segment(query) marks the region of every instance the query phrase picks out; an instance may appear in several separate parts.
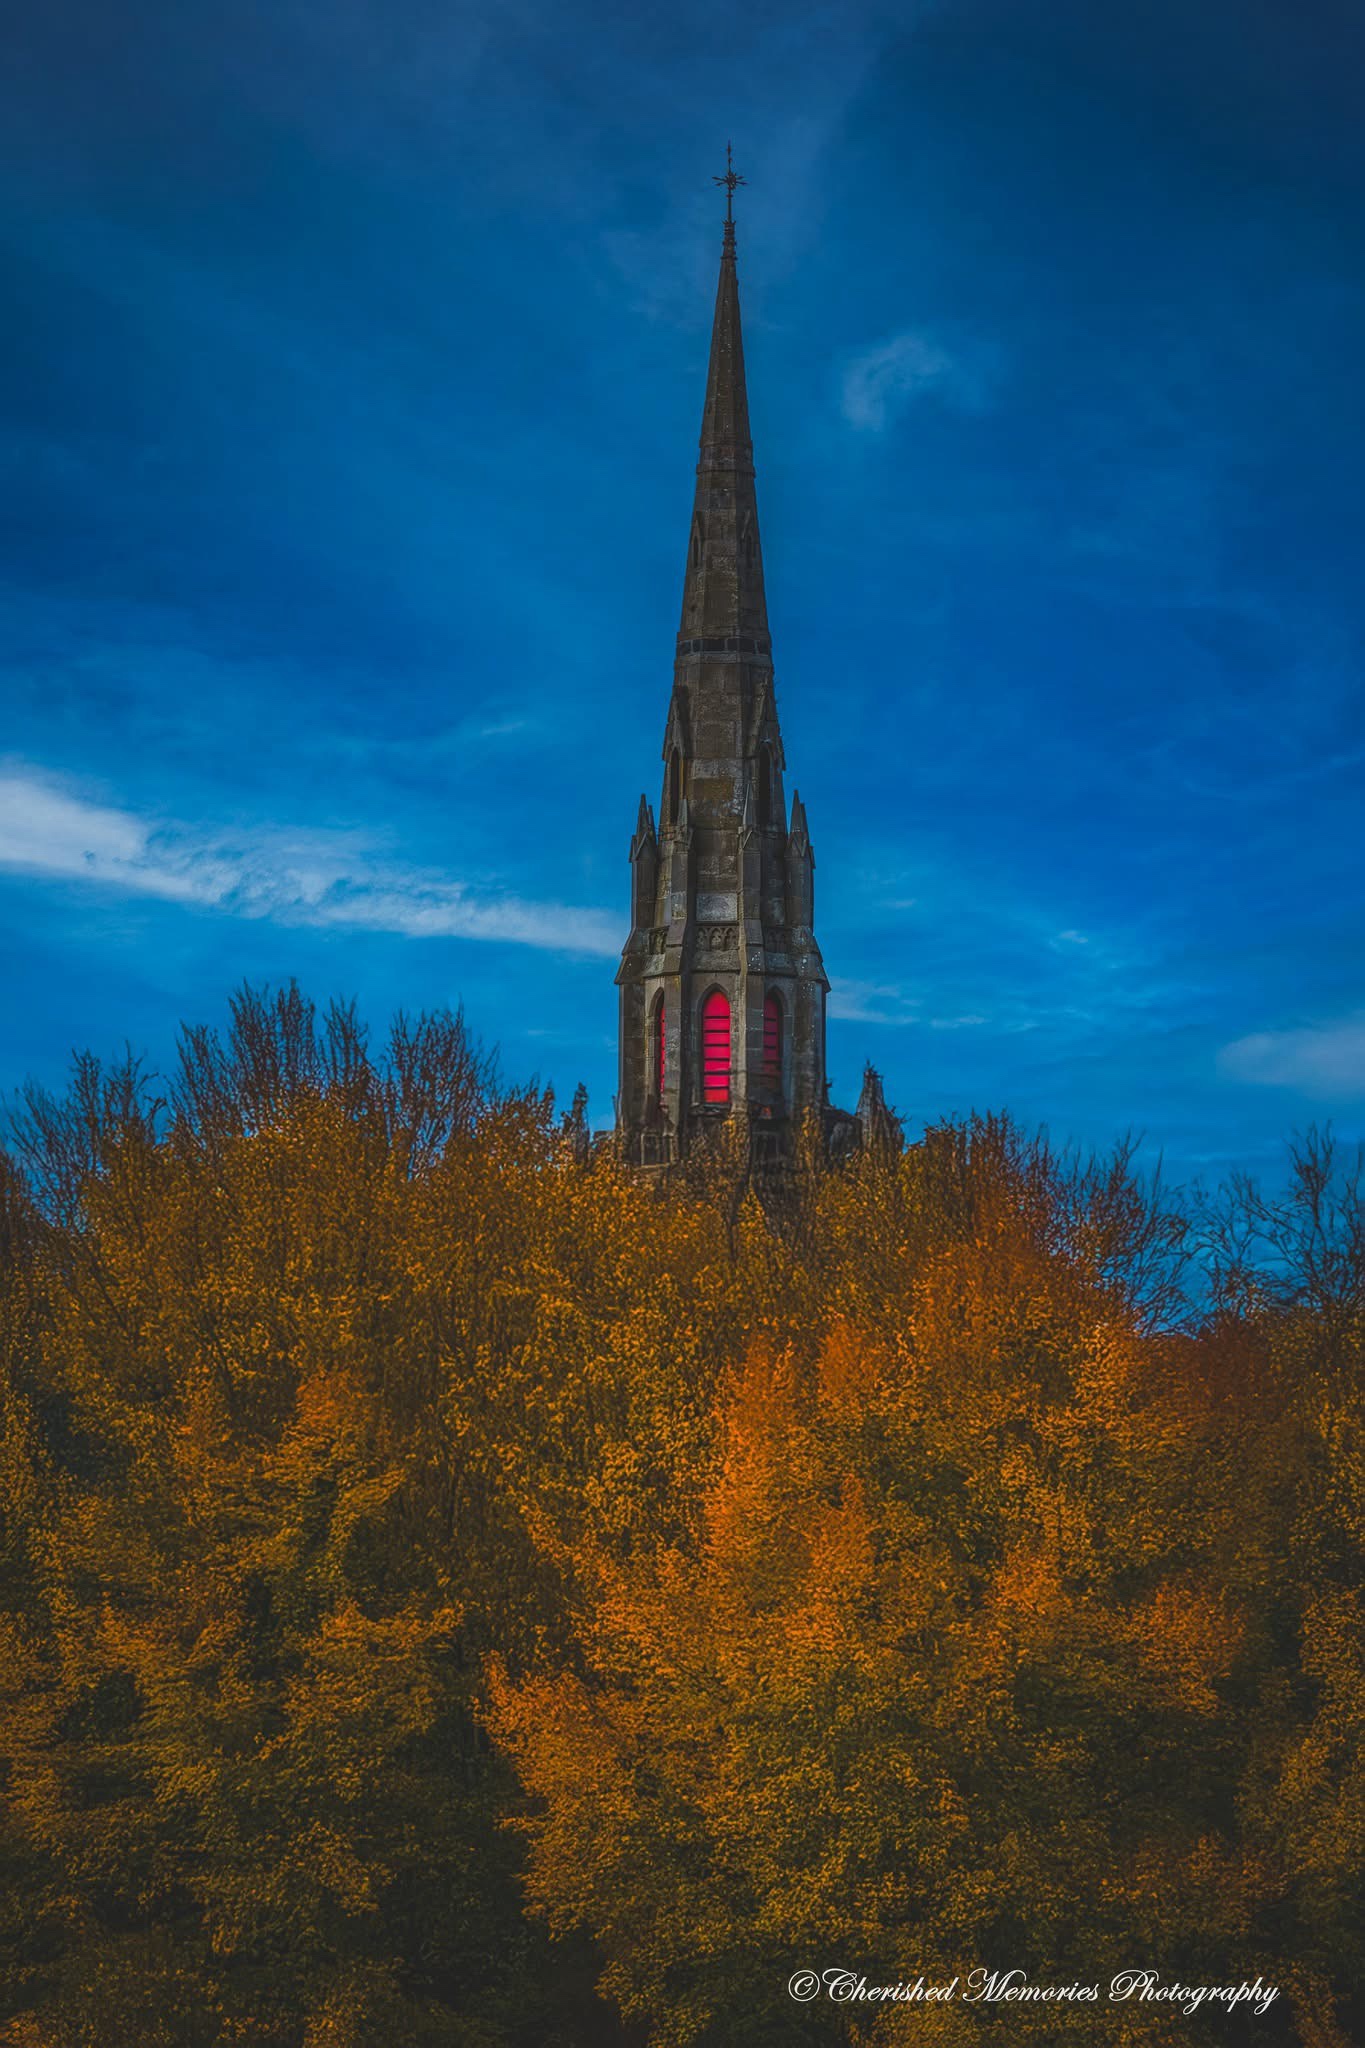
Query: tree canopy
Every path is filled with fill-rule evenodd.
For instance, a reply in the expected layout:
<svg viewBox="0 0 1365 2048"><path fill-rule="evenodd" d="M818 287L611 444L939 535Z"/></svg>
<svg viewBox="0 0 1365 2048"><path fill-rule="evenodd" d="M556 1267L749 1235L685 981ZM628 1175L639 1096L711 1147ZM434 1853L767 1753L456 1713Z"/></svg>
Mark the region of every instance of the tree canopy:
<svg viewBox="0 0 1365 2048"><path fill-rule="evenodd" d="M793 1971L848 1966L875 1984L995 1966L1054 1983L1146 1964L1195 1984L1260 1974L1284 1995L1246 2038L1342 2048L1365 2027L1365 1218L1358 1167L1310 1137L1281 1199L1244 1184L1183 1205L1135 1173L1130 1148L1087 1162L994 1118L970 1118L824 1171L816 1148L775 1196L722 1153L660 1184L633 1175L542 1091L507 1086L456 1015L399 1021L378 1047L344 1004L319 1015L293 990L241 992L226 1035L187 1029L170 1078L81 1058L64 1098L27 1093L0 1161L0 2036L25 2048L106 2048L109 2042L355 2048L380 2040L488 2048L1006 2041L1183 2044L1243 2025L1138 2005L849 2007L790 1999Z"/></svg>

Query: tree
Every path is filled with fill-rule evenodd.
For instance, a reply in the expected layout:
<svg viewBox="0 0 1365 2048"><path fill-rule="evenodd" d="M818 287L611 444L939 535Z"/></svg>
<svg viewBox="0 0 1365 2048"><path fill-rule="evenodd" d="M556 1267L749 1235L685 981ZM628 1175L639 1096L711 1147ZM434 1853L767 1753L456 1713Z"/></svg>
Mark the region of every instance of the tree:
<svg viewBox="0 0 1365 2048"><path fill-rule="evenodd" d="M1136 2008L798 2008L784 1989L793 1969L847 1963L874 1982L995 1964L1066 1982L1146 1959L1205 1982L1261 1971L1286 1991L1256 2039L1337 2048L1361 2031L1365 1853L1361 1179L1311 1143L1282 1202L1241 1186L1195 1221L1133 1174L1130 1149L1087 1163L990 1117L877 1148L831 1172L812 1141L780 1201L720 1148L659 1187L629 1174L542 1090L506 1088L456 1016L401 1019L378 1048L345 1005L319 1016L293 988L240 994L226 1036L192 1029L163 1088L133 1062L79 1061L65 1098L29 1093L0 1166L0 1903L0 2032L23 2048L100 2048L119 2038L178 2047L334 2048L384 2039L485 2048L889 2041L1193 2042L1193 2022ZM1185 1263L1203 1239L1208 1300L1185 1302Z"/></svg>
<svg viewBox="0 0 1365 2048"><path fill-rule="evenodd" d="M1196 1984L1261 1973L1283 1984L1302 2043L1339 2042L1331 1993L1359 1998L1358 1607L1342 1592L1326 1610L1303 1577L1283 1584L1285 1508L1311 1485L1279 1375L1233 1354L1219 1324L1195 1335L1153 1328L1153 1291L1167 1299L1155 1248L1178 1253L1181 1231L1123 1174L1058 1160L998 1122L938 1133L900 1162L870 1162L823 1191L811 1232L833 1314L810 1347L797 1334L759 1339L716 1395L713 1456L687 1478L669 1517L684 1533L623 1558L599 1543L585 1555L574 1658L520 1681L494 1666L492 1722L539 1807L528 1820L531 1897L556 1928L589 1928L608 1958L603 1985L661 2044L855 2040L1170 2042L1201 2038L1197 2023L1128 2005L923 2007L884 2015L791 2005L784 1986L798 1967L849 1965L874 1983L1021 1966L1035 1982L1106 1982L1137 1959ZM1322 1690L1306 1766L1328 1834L1306 1873L1278 1814L1257 1819L1261 1788L1293 1769L1286 1704L1306 1677Z"/></svg>

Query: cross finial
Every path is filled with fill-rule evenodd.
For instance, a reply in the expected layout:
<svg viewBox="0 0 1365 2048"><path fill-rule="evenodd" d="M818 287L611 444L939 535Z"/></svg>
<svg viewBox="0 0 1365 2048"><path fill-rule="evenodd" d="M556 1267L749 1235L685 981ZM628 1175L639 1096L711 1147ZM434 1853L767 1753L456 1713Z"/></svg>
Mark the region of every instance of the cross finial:
<svg viewBox="0 0 1365 2048"><path fill-rule="evenodd" d="M731 144L727 140L727 169L724 175L713 175L713 182L727 190L727 206L726 221L728 226L733 226L733 197L736 187L748 182L733 169Z"/></svg>

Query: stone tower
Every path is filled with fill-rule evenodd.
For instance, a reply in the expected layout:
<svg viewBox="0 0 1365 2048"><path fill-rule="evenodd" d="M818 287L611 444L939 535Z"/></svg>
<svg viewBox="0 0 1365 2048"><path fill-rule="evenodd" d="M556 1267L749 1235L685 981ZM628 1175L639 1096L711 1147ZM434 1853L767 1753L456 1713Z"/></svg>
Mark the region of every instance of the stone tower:
<svg viewBox="0 0 1365 2048"><path fill-rule="evenodd" d="M718 1125L742 1119L757 1163L787 1157L796 1126L809 1112L825 1119L825 1007L828 984L814 933L814 862L804 809L795 791L788 815L764 586L742 343L733 222L726 218L672 687L663 742L664 775L658 822L643 795L631 849L631 927L620 966L618 1131L629 1159L641 1166L668 1165Z"/></svg>

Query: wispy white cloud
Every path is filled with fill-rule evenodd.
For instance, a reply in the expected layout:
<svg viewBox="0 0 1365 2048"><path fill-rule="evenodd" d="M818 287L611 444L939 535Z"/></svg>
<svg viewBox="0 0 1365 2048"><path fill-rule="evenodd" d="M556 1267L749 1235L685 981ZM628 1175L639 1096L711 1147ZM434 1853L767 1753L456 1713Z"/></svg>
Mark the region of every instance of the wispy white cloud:
<svg viewBox="0 0 1365 2048"><path fill-rule="evenodd" d="M1217 1058L1220 1069L1232 1078L1257 1085L1289 1089L1316 1099L1365 1099L1365 1012L1324 1025L1248 1035L1225 1046Z"/></svg>
<svg viewBox="0 0 1365 2048"><path fill-rule="evenodd" d="M476 888L436 871L409 868L383 859L361 835L268 827L235 833L175 825L91 800L20 763L0 767L0 868L48 880L73 882L288 924L353 928L411 936L494 940L546 949L610 956L618 952L621 936L617 920L597 909L524 899L492 888Z"/></svg>
<svg viewBox="0 0 1365 2048"><path fill-rule="evenodd" d="M158 859L152 854L150 829L132 814L82 799L47 781L22 772L0 774L0 866L55 878L122 884L144 894L181 900L214 900L221 891L222 878L201 858L190 863Z"/></svg>
<svg viewBox="0 0 1365 2048"><path fill-rule="evenodd" d="M986 402L993 375L979 349L950 347L924 330L910 329L858 351L845 362L841 385L841 410L848 423L861 431L882 432L909 401L926 395L967 410L976 410Z"/></svg>
<svg viewBox="0 0 1365 2048"><path fill-rule="evenodd" d="M305 744L317 754L340 754L369 763L472 763L476 773L496 743L515 737L523 748L533 742L544 742L549 727L539 718L494 715L486 718L471 718L431 732L384 734L328 729L305 735Z"/></svg>
<svg viewBox="0 0 1365 2048"><path fill-rule="evenodd" d="M888 1025L908 1025L919 1021L920 999L906 994L897 986L834 978L831 982L828 1015L838 1020Z"/></svg>

